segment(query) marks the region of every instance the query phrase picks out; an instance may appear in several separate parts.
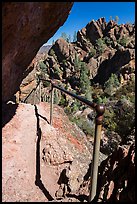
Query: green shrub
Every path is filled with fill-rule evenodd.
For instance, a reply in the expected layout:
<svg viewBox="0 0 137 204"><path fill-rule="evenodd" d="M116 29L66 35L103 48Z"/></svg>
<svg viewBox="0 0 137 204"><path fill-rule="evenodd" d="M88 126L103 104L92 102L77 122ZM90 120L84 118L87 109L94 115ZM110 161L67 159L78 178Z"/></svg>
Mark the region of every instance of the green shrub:
<svg viewBox="0 0 137 204"><path fill-rule="evenodd" d="M80 69L81 63L81 62L77 54L78 53L75 53L74 64L74 68L77 73Z"/></svg>
<svg viewBox="0 0 137 204"><path fill-rule="evenodd" d="M86 93L85 91L85 97L86 99L91 101L92 99L91 93L90 89L87 89Z"/></svg>
<svg viewBox="0 0 137 204"><path fill-rule="evenodd" d="M65 107L66 106L66 102L65 95L61 94L61 98L59 102L59 105Z"/></svg>
<svg viewBox="0 0 137 204"><path fill-rule="evenodd" d="M90 124L90 122L88 122L86 118L80 117L71 117L70 120L76 124L86 135L94 136L95 132L95 127Z"/></svg>
<svg viewBox="0 0 137 204"><path fill-rule="evenodd" d="M103 122L103 126L108 130L111 131L115 131L117 124L115 121L115 113L113 109L108 109L108 108L105 110Z"/></svg>
<svg viewBox="0 0 137 204"><path fill-rule="evenodd" d="M100 39L96 40L96 49L98 54L102 54L104 51L106 46L104 40L102 38L98 38Z"/></svg>
<svg viewBox="0 0 137 204"><path fill-rule="evenodd" d="M135 104L130 102L126 99L123 98L123 99L119 101L119 106L118 104L115 106L111 107L107 107L104 114L103 125L107 130L111 132L112 131L117 132L121 137L123 141L127 138L126 137L130 135L135 126Z"/></svg>
<svg viewBox="0 0 137 204"><path fill-rule="evenodd" d="M108 100L106 96L99 96L95 99L97 100L94 100L95 103L100 104L106 104Z"/></svg>
<svg viewBox="0 0 137 204"><path fill-rule="evenodd" d="M92 47L89 52L88 55L89 58L94 57L96 54L96 49L95 49Z"/></svg>
<svg viewBox="0 0 137 204"><path fill-rule="evenodd" d="M125 138L130 135L132 130L134 129L135 125L135 105L134 103L130 104L126 103L123 103L121 108L121 112L118 111L120 110L117 110L115 119L114 119L117 123L117 125L115 129L115 130L122 138L123 140L127 139Z"/></svg>
<svg viewBox="0 0 137 204"><path fill-rule="evenodd" d="M50 86L50 82L46 81L43 81L43 86L45 87L49 87Z"/></svg>
<svg viewBox="0 0 137 204"><path fill-rule="evenodd" d="M108 80L105 82L104 87L104 93L105 93L110 96L114 95L114 94L119 87L120 85L120 83L118 79L117 75L112 73Z"/></svg>
<svg viewBox="0 0 137 204"><path fill-rule="evenodd" d="M120 87L115 93L115 98L119 100L123 98L123 96L131 102L133 102L134 104L135 100L135 78L134 78L130 81L128 81L128 83Z"/></svg>
<svg viewBox="0 0 137 204"><path fill-rule="evenodd" d="M85 63L83 62L81 62L80 73L80 82L79 89L80 87L80 92L84 94L90 92L90 81L89 76L88 69Z"/></svg>
<svg viewBox="0 0 137 204"><path fill-rule="evenodd" d="M45 72L43 73L47 73L47 68L46 63L45 65L43 61L39 61L38 65L39 64L40 71Z"/></svg>
<svg viewBox="0 0 137 204"><path fill-rule="evenodd" d="M73 103L72 102L71 106L69 106L65 107L65 111L67 115L68 114L70 117L74 115L73 114L77 112L78 111L83 109L83 105L79 100L75 99Z"/></svg>
<svg viewBox="0 0 137 204"><path fill-rule="evenodd" d="M48 54L52 56L56 55L55 54L55 50L54 52L53 48L50 49Z"/></svg>
<svg viewBox="0 0 137 204"><path fill-rule="evenodd" d="M118 43L125 47L126 46L128 42L128 38L127 37L123 37L120 39L118 39Z"/></svg>
<svg viewBox="0 0 137 204"><path fill-rule="evenodd" d="M104 41L108 47L109 46L112 45L113 41L108 37L106 37L108 36L104 37Z"/></svg>

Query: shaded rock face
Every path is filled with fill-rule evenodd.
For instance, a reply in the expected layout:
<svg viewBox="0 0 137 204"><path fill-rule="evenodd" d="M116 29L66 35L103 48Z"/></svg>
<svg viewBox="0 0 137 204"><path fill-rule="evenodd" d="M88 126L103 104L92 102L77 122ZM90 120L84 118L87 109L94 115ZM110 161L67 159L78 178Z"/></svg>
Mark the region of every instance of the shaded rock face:
<svg viewBox="0 0 137 204"><path fill-rule="evenodd" d="M103 161L99 168L98 186L97 191L96 199L99 201L110 202L119 202L117 201L124 202L135 202L135 144L133 143L130 145L125 145L121 146L109 156L106 160Z"/></svg>
<svg viewBox="0 0 137 204"><path fill-rule="evenodd" d="M135 201L135 142L132 142L132 144L119 146L114 152L103 161L101 163L99 166L98 173L98 178L96 195L92 201L93 202L120 202L124 203L125 202L134 203ZM88 195L89 191L90 179L90 163L87 173L84 177L84 180L79 189L78 194L81 195Z"/></svg>
<svg viewBox="0 0 137 204"><path fill-rule="evenodd" d="M93 42L93 45L96 41L98 39L102 37L103 37L102 31L98 25L97 26L97 22L93 21L90 21L92 22L90 23L86 26L86 33L89 38L92 44Z"/></svg>
<svg viewBox="0 0 137 204"><path fill-rule="evenodd" d="M116 73L121 71L119 70L123 68L122 67L129 63L130 63L131 60L135 59L135 49L134 51L130 51L130 49L126 49L122 50L118 50L116 51L114 56L112 58L104 59L103 61L100 65L98 69L98 71L96 75L93 80L96 83L104 84L109 78L111 75L111 73Z"/></svg>
<svg viewBox="0 0 137 204"><path fill-rule="evenodd" d="M2 87L2 100L5 101L9 100L12 95L17 91L20 84L23 78L23 74L25 70L31 62L34 57L41 46L48 41L49 38L52 37L59 27L63 25L63 24L67 18L71 8L74 2L65 2L63 3L59 2L53 3L55 2L47 2L43 3L35 2L11 2L9 3L3 3L2 6Z"/></svg>

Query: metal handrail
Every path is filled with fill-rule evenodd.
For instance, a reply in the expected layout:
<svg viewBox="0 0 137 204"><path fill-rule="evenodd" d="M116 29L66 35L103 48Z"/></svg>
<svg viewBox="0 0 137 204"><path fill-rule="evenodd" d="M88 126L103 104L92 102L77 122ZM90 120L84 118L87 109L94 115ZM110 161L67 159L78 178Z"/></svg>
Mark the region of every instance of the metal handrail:
<svg viewBox="0 0 137 204"><path fill-rule="evenodd" d="M98 166L99 156L100 147L101 133L103 119L103 115L105 111L105 106L102 104L97 104L86 99L73 93L68 91L61 87L55 84L56 83L52 81L54 80L48 80L40 78L38 79L41 81L47 81L51 83L51 93L50 117L50 124L52 125L53 106L54 94L54 88L58 89L63 92L77 99L96 111L95 124L95 135L94 140L93 155L93 159L91 171L90 187L89 198L89 202L90 202L95 198L97 187Z"/></svg>
<svg viewBox="0 0 137 204"><path fill-rule="evenodd" d="M31 91L23 101L24 104L33 91L36 91L37 88L40 82L41 81L39 81L36 87L31 90Z"/></svg>
<svg viewBox="0 0 137 204"><path fill-rule="evenodd" d="M103 104L100 104L100 105L90 101L86 99L85 98L75 94L69 91L68 91L65 89L55 84L56 83L52 80L48 80L40 78L39 79L39 80L44 81L50 82L52 84L52 88L51 90L54 88L56 88L65 93L75 98L76 99L77 99L90 107L96 110L97 114L102 115L104 114L104 108L105 108Z"/></svg>

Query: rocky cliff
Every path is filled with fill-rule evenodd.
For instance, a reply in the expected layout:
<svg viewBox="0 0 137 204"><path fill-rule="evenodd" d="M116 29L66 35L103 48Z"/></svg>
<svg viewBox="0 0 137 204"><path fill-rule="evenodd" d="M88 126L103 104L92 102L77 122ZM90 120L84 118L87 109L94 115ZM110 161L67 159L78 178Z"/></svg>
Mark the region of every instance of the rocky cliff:
<svg viewBox="0 0 137 204"><path fill-rule="evenodd" d="M107 81L111 74L114 73L121 74L124 79L126 78L125 74L129 75L135 71L135 25L129 24L122 25L124 24L119 25L114 21L111 20L110 22L106 23L105 18L101 18L96 21L93 20L86 25L87 26L77 32L77 42L69 43L62 38L58 39L55 43L51 48L47 57L44 62L46 65L51 77L66 81L70 78L75 74L76 58L80 61L85 62L90 73L90 80L96 83L103 84Z"/></svg>
<svg viewBox="0 0 137 204"><path fill-rule="evenodd" d="M129 24L123 24L119 25L114 21L112 20L107 23L104 18L101 18L96 21L93 20L90 22L83 28L77 32L77 42L68 42L62 38L58 39L50 49L47 55L42 60L45 66L46 77L56 79L65 84L70 85L72 89L77 89L79 86L80 77L79 76L78 63L84 62L87 68L89 73L89 77L91 81L91 84L96 83L103 85L108 80L112 73L115 73L120 79L121 85L125 83L132 78L135 73L135 25ZM37 70L41 71L41 69L38 63ZM22 90L20 94L23 94L23 90Z"/></svg>
<svg viewBox="0 0 137 204"><path fill-rule="evenodd" d="M5 101L9 100L17 91L21 82L25 75L25 71L32 60L35 56L42 44L46 43L50 37L52 37L59 27L63 25L63 24L67 18L71 8L74 2L63 2L65 3L57 2L58 3L50 2L34 2L9 2L2 4L2 100Z"/></svg>

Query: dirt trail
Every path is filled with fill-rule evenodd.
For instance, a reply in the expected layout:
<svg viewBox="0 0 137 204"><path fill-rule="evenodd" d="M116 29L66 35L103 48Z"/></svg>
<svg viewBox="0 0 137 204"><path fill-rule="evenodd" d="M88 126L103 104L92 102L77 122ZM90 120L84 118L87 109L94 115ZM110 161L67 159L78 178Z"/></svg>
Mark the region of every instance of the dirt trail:
<svg viewBox="0 0 137 204"><path fill-rule="evenodd" d="M41 178L37 175L38 179L41 179L42 183L38 181L38 185L42 188L41 189L35 185L36 173L39 174L39 166L36 170L36 146L38 137L37 134L37 117L35 117L35 107L31 105L27 104L20 104L16 111L16 114L9 123L5 125L2 131L2 194L2 198L3 202L10 202L17 201L15 202L24 201L43 201L52 200L52 196L53 197L58 186L56 181L57 177L54 173L54 171L51 172L50 167L46 169L46 174L44 166L40 164L40 174ZM44 120L46 130L47 129L52 129L52 127ZM49 110L47 105L47 110L45 110L45 117L49 118ZM48 177L48 181L42 177L43 173ZM48 187L51 190L48 194ZM25 105L25 111L23 110ZM47 198L44 194L47 194ZM39 159L38 156L37 154L37 159ZM45 192L43 194L42 190ZM41 163L41 157L40 160Z"/></svg>
<svg viewBox="0 0 137 204"><path fill-rule="evenodd" d="M15 114L7 124L2 128L2 202L45 202L57 199L55 195L59 188L58 180L63 169L70 169L69 175L72 180L70 180L71 189L78 188L79 183L77 177L82 179L81 176L86 174L91 158L91 154L85 144L87 140L84 134L75 126L70 123L68 117L64 114L63 109L59 108L59 106L54 106L53 119L53 126L49 125L50 109L50 105L43 102L35 106L30 104L19 104ZM62 198L66 201L72 202L80 200L74 198ZM46 148L46 154L42 151Z"/></svg>

